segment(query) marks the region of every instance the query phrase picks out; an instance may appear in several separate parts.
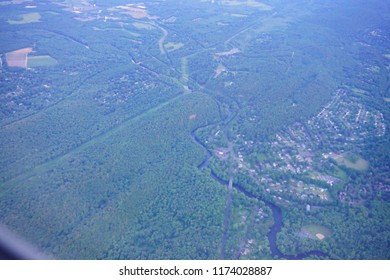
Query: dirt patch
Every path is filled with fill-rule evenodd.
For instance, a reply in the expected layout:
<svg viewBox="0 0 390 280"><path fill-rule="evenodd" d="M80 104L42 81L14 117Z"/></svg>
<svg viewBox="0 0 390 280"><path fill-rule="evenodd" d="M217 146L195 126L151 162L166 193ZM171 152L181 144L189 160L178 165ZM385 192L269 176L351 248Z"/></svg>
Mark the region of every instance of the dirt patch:
<svg viewBox="0 0 390 280"><path fill-rule="evenodd" d="M192 114L189 116L189 120L193 120L196 119L197 115L198 114Z"/></svg>
<svg viewBox="0 0 390 280"><path fill-rule="evenodd" d="M230 56L241 52L238 48L234 48L229 51L216 53L215 56L217 57Z"/></svg>
<svg viewBox="0 0 390 280"><path fill-rule="evenodd" d="M308 224L310 225L303 226L299 235L302 237L306 238L323 240L324 239L328 236L331 235L331 230L323 226L312 224Z"/></svg>
<svg viewBox="0 0 390 280"><path fill-rule="evenodd" d="M318 233L315 235L318 239L323 240L325 237L323 234L319 233Z"/></svg>
<svg viewBox="0 0 390 280"><path fill-rule="evenodd" d="M172 23L176 22L177 18L174 16L172 16L168 18L163 20L162 21L166 23Z"/></svg>
<svg viewBox="0 0 390 280"><path fill-rule="evenodd" d="M144 6L136 4L128 4L124 6L116 6L115 8L111 8L111 10L121 11L122 14L125 14L130 16L136 19L140 19L148 17L148 13Z"/></svg>
<svg viewBox="0 0 390 280"><path fill-rule="evenodd" d="M222 72L226 71L226 69L223 65L219 65L215 72L214 78L217 78Z"/></svg>
<svg viewBox="0 0 390 280"><path fill-rule="evenodd" d="M10 67L18 67L27 68L27 64L28 60L27 59L28 53L32 52L32 48L24 48L12 52L6 53L6 57L7 65Z"/></svg>

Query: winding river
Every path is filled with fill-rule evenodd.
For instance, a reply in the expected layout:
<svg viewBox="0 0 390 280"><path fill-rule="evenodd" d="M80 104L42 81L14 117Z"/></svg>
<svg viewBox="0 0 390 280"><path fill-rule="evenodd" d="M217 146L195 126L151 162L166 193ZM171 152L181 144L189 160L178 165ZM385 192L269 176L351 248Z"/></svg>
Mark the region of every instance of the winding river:
<svg viewBox="0 0 390 280"><path fill-rule="evenodd" d="M281 208L270 201L266 200L251 193L247 191L237 184L233 184L233 188L234 188L248 197L256 199L263 202L272 210L272 214L274 223L271 227L269 232L267 235L272 256L274 259L278 259L299 260L307 258L316 256L317 257L330 258L329 254L316 250L298 254L296 255L288 255L284 254L278 249L276 239L277 241L277 235L281 230L283 226L283 220ZM193 140L205 149L206 155L202 163L198 165L198 169L207 168L210 160L212 156L212 152L202 143L196 135L196 131L200 129L204 128L211 125L205 125L192 130L191 135ZM216 174L211 171L211 175L213 179L217 181L221 184L229 187L229 182L219 178ZM231 115L226 119L229 119L228 123L232 120ZM225 234L224 236L225 240L228 237ZM227 126L226 123L225 130ZM222 243L224 244L226 240ZM223 251L222 254L223 257Z"/></svg>

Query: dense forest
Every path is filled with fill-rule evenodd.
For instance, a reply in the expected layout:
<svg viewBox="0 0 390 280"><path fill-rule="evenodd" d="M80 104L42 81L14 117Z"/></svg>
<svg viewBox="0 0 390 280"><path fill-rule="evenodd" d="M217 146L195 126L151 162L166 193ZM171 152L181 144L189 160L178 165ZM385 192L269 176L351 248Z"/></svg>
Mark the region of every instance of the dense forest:
<svg viewBox="0 0 390 280"><path fill-rule="evenodd" d="M225 0L157 1L94 0L14 1L0 2L0 222L53 258L66 259L389 259L390 219L389 215L390 101L390 20L385 2L377 0L339 1L268 0L260 1Z"/></svg>

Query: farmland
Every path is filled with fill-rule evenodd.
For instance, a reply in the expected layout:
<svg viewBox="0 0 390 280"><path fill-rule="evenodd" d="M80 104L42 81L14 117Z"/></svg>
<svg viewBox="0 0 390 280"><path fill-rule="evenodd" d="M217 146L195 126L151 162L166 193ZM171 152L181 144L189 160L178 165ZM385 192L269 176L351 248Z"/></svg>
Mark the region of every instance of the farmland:
<svg viewBox="0 0 390 280"><path fill-rule="evenodd" d="M17 25L22 24L35 23L40 21L41 17L42 16L38 13L30 13L26 14L23 14L19 16L20 18L16 20L8 20L9 25L10 24L14 24Z"/></svg>
<svg viewBox="0 0 390 280"><path fill-rule="evenodd" d="M28 58L27 67L33 68L36 67L49 66L53 66L57 64L58 63L55 59L51 57L46 55L41 55L43 56L29 56Z"/></svg>
<svg viewBox="0 0 390 280"><path fill-rule="evenodd" d="M20 67L25 68L27 67L28 55L31 51L32 53L32 48L24 48L22 49L21 49L6 53L6 57L7 65L10 67Z"/></svg>
<svg viewBox="0 0 390 280"><path fill-rule="evenodd" d="M358 1L359 5L347 8L338 1L271 1L239 0L148 1L58 0L48 1L1 1L0 61L0 222L26 239L46 254L63 259L388 259L390 185L389 90L389 60L390 38L385 4L380 0Z"/></svg>

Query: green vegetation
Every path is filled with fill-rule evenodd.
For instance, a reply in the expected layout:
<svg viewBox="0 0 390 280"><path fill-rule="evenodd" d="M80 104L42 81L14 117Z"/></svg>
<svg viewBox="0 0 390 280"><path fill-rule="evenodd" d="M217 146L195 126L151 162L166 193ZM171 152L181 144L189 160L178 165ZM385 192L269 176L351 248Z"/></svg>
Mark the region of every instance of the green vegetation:
<svg viewBox="0 0 390 280"><path fill-rule="evenodd" d="M46 56L28 56L28 58L27 67L31 68L38 67L53 66L57 64L58 62L53 58L49 56L45 55Z"/></svg>
<svg viewBox="0 0 390 280"><path fill-rule="evenodd" d="M39 13L27 13L29 14L24 14L20 15L18 19L16 20L8 20L8 23L12 25L27 24L29 23L40 22L41 16Z"/></svg>
<svg viewBox="0 0 390 280"><path fill-rule="evenodd" d="M311 225L306 225L302 227L301 232L302 236L314 239L318 239L322 240L328 237L331 233L331 231L327 228L319 225L309 224Z"/></svg>
<svg viewBox="0 0 390 280"><path fill-rule="evenodd" d="M180 43L169 42L164 45L164 46L167 51L170 52L177 50L185 46L183 45L185 44L178 42Z"/></svg>
<svg viewBox="0 0 390 280"><path fill-rule="evenodd" d="M345 154L343 154L335 157L335 159L338 164L346 166L346 167L360 171L365 171L368 169L369 165L369 163L365 160L359 156L355 154L349 153Z"/></svg>
<svg viewBox="0 0 390 280"><path fill-rule="evenodd" d="M348 7L338 1L274 1L236 0L202 1L145 1L141 4L118 0L58 0L42 3L34 1L2 1L0 18L4 22L0 35L0 221L49 254L61 259L266 259L276 258L389 259L390 222L389 211L390 113L388 105L389 74L388 55L390 47L383 1L373 0ZM26 4L35 6L34 13L26 14ZM324 254L307 253L314 250Z"/></svg>
<svg viewBox="0 0 390 280"><path fill-rule="evenodd" d="M134 26L139 29L152 30L156 28L153 25L139 22L136 22L132 24L134 25Z"/></svg>
<svg viewBox="0 0 390 280"><path fill-rule="evenodd" d="M202 158L202 154L189 135L190 130L212 118L215 107L212 102L207 102L207 96L200 95L186 95L158 109L126 122L117 128L85 144L61 157L54 159L3 185L1 193L1 214L7 224L18 231L28 235L29 239L48 252L53 252L61 258L75 258L75 247L79 258L131 258L178 258L182 259L205 258L216 258L219 253L218 241L221 235L224 189L194 167ZM197 120L188 120L189 113L197 113ZM18 218L12 221L7 218L12 213L17 214ZM22 204L18 205L8 203L17 198ZM92 234L82 238L77 238L84 231ZM49 224L53 233L43 231ZM49 202L45 200L48 195L52 196ZM208 227L204 226L203 221L208 221ZM29 233L30 228L34 228L34 232ZM89 175L93 169L94 177ZM28 203L33 199L35 204ZM64 169L69 170L65 175ZM163 136L160 131L166 132ZM45 184L49 180L51 184Z"/></svg>
<svg viewBox="0 0 390 280"><path fill-rule="evenodd" d="M184 82L186 82L188 79L187 67L188 61L186 57L183 57L181 60L181 71L182 75L181 76L181 80Z"/></svg>
<svg viewBox="0 0 390 280"><path fill-rule="evenodd" d="M266 10L264 11L272 10L272 7L266 4L253 0L240 1L234 0L223 0L219 1L224 5L233 6L242 6L240 5L246 6L258 8L261 10Z"/></svg>

